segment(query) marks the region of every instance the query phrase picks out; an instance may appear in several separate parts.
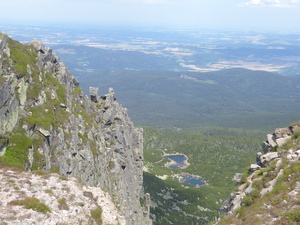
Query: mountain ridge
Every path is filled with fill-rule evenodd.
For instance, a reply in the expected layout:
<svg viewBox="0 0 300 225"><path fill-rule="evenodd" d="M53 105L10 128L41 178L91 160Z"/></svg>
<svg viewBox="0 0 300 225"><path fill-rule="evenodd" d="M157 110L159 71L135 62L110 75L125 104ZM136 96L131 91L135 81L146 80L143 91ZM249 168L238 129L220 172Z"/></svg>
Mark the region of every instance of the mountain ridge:
<svg viewBox="0 0 300 225"><path fill-rule="evenodd" d="M256 154L256 164L251 164L246 174L236 174L236 179L239 184L236 188L235 192L231 193L228 199L224 202L220 212L221 216L218 220L217 224L283 224L298 224L300 221L300 209L298 200L300 193L299 175L300 157L299 143L300 125L300 121L285 128L277 128L274 132L267 135L267 141L262 142L262 150Z"/></svg>
<svg viewBox="0 0 300 225"><path fill-rule="evenodd" d="M34 41L30 44L23 45L4 34L0 34L0 89L1 93L0 104L0 133L1 137L0 162L7 166L19 167L28 171L40 170L58 173L67 177L78 177L83 184L100 188L109 194L118 209L128 224L151 224L149 217L149 201L144 201L146 205L141 205L143 176L143 129L134 127L127 113L127 109L123 108L117 101L113 89L109 89L109 93L101 96L93 89L91 100L84 96L82 90L78 87L79 83L51 49L44 46L42 42ZM146 194L146 199L150 198Z"/></svg>

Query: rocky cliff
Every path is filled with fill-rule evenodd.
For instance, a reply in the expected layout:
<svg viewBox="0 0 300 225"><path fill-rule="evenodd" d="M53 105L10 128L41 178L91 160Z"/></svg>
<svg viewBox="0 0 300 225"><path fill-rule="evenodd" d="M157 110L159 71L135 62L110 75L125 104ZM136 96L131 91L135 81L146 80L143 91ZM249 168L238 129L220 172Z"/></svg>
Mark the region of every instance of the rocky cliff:
<svg viewBox="0 0 300 225"><path fill-rule="evenodd" d="M256 164L251 164L249 171L243 175L238 173L235 178L239 184L235 190L224 203L220 211L221 217L226 217L222 219L219 218L218 224L298 224L300 221L300 206L299 202L300 194L300 121L285 128L278 128L272 133L267 135L267 141L262 142L262 150L256 154Z"/></svg>
<svg viewBox="0 0 300 225"><path fill-rule="evenodd" d="M0 161L7 166L21 168L28 171L41 170L58 173L67 177L77 177L83 184L100 188L110 195L117 208L124 217L127 224L151 224L149 217L149 195L145 195L144 203L141 207L143 176L142 172L143 164L143 129L135 128L126 111L116 100L115 93L111 87L106 95L98 96L98 88L91 88L90 99L84 95L77 81L69 72L66 67L51 50L38 41L23 45L11 39L6 34L0 34Z"/></svg>

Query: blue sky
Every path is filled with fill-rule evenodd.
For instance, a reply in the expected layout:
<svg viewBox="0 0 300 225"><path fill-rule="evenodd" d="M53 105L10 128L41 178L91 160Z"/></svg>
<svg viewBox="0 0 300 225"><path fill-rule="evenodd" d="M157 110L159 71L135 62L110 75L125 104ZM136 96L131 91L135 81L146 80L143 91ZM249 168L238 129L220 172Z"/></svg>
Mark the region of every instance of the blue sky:
<svg viewBox="0 0 300 225"><path fill-rule="evenodd" d="M59 21L63 23L94 24L116 24L121 25L125 24L142 25L161 25L184 26L205 28L255 30L286 31L300 31L299 20L300 22L300 0L25 0L2 0L1 5L0 24L4 24L10 21L17 23L22 23L34 21L39 24L46 23L54 23Z"/></svg>

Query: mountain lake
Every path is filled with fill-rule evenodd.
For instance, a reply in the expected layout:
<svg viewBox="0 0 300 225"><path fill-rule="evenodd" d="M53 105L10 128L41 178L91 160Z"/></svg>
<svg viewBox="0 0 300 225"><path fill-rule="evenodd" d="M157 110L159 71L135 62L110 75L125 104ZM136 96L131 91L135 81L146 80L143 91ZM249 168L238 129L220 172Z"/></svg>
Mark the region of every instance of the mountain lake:
<svg viewBox="0 0 300 225"><path fill-rule="evenodd" d="M184 169L188 167L189 165L187 156L186 156L182 154L178 154L174 155L164 155L165 158L170 160L170 162L166 163L165 166L172 169ZM199 176L186 173L180 173L182 174L177 174L177 177L181 183L189 184L193 185L197 187L205 185L207 185L205 181Z"/></svg>

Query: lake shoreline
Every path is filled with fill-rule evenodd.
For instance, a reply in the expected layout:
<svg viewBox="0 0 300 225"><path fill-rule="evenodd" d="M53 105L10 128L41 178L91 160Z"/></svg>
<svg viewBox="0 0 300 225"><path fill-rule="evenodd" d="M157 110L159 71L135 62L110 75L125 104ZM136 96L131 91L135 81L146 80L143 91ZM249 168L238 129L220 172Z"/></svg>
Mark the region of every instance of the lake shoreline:
<svg viewBox="0 0 300 225"><path fill-rule="evenodd" d="M185 183L185 176L188 176L196 179L200 179L202 181L203 185L195 185L193 186L196 186L197 189L197 186L199 187L204 186L209 186L208 182L204 180L201 176L197 175L195 175L188 173L184 172L186 173L175 174L171 177L176 178L178 179L180 183ZM192 185L194 184L190 184Z"/></svg>
<svg viewBox="0 0 300 225"><path fill-rule="evenodd" d="M164 166L171 169L186 169L190 164L188 161L189 159L187 155L181 153L169 154L168 154L164 152L163 157L164 158L169 160L169 162L165 163ZM175 178L179 180L179 182L185 184L189 184L193 185L197 188L201 187L202 186L207 186L209 185L202 177L198 175L195 175L185 172L181 173L172 175L173 179ZM198 184L195 184L187 182L187 181L191 179L194 179L202 181ZM176 161L176 159L168 158L169 157L177 157L175 156L179 156L184 158L184 160L179 162L180 161Z"/></svg>
<svg viewBox="0 0 300 225"><path fill-rule="evenodd" d="M165 163L165 167L171 168L171 166L177 166L179 170L180 169L185 169L191 164L188 161L189 157L184 154L180 153L172 154L168 154L164 153L163 157L165 158L169 156L182 156L186 158L183 162L184 165L183 166L179 166L181 165L179 164L174 160L169 158L166 159L170 160L169 162Z"/></svg>

